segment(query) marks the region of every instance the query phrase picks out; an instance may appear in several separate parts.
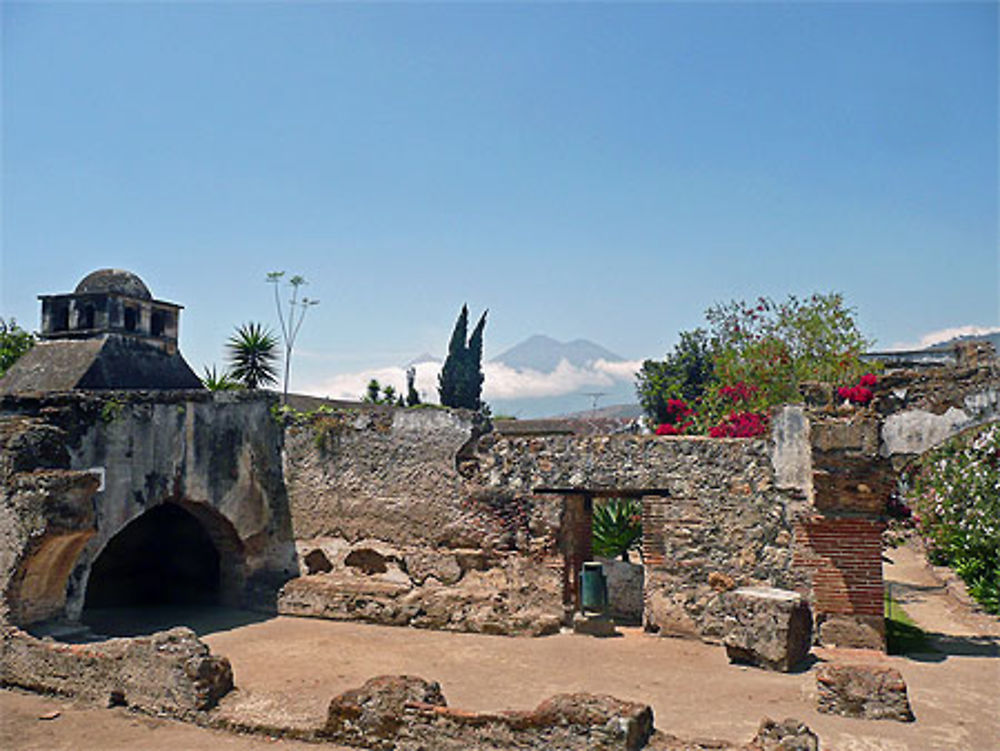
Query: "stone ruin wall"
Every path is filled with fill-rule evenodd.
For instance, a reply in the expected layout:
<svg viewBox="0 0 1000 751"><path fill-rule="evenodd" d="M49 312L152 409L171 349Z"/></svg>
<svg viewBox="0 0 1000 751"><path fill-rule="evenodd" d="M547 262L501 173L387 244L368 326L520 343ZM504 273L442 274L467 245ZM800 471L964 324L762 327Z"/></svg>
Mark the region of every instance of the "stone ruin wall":
<svg viewBox="0 0 1000 751"><path fill-rule="evenodd" d="M806 572L816 611L819 641L847 646L882 648L884 644L884 614L881 551L886 499L897 491L901 475L911 461L961 432L1000 419L1000 368L992 350L973 347L967 352L960 348L956 365L892 368L880 373L871 404L863 408L844 406L830 387L808 386L804 389L809 430L809 466L812 479L806 492L812 509L796 522L795 534L800 543L794 566Z"/></svg>
<svg viewBox="0 0 1000 751"><path fill-rule="evenodd" d="M280 592L277 609L282 613L451 630L514 634L542 634L557 631L562 621L561 562L556 550L561 511L559 499L481 486L476 477L472 448L479 434L469 414L436 409L404 410L360 407L318 416L286 429L285 474L294 535L303 576L287 583Z"/></svg>
<svg viewBox="0 0 1000 751"><path fill-rule="evenodd" d="M11 535L11 561L3 561L0 579L8 578L5 598L18 625L50 618L79 618L90 568L110 539L150 508L167 501L180 504L204 525L222 557L224 603L253 607L283 580L295 574L291 528L281 471L281 430L270 417L268 401L234 395L212 397L208 392L118 392L99 395L66 394L3 399L2 463L6 466L4 513L14 515L0 524L0 534Z"/></svg>
<svg viewBox="0 0 1000 751"><path fill-rule="evenodd" d="M773 457L778 449L767 440L717 439L621 435L585 437L561 436L507 437L490 435L480 441L480 472L486 487L562 491L567 498L580 493L609 496L620 494L643 498L642 559L646 569L644 626L665 635L697 637L714 640L722 637L722 592L741 586L762 585L793 588L804 584L793 569L793 517L801 503L801 494L795 487L778 487L784 479L775 473ZM792 440L778 452L787 458Z"/></svg>

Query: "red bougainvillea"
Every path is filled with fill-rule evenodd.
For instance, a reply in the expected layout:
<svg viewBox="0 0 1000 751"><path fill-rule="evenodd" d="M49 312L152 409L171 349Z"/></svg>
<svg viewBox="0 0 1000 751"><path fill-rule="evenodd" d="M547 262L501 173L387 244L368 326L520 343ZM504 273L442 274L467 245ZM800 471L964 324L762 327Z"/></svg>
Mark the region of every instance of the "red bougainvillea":
<svg viewBox="0 0 1000 751"><path fill-rule="evenodd" d="M866 405L870 402L873 397L873 393L870 388L876 385L877 379L874 374L869 373L862 376L856 386L850 387L841 387L837 390L837 394L840 399L848 401L853 404Z"/></svg>
<svg viewBox="0 0 1000 751"><path fill-rule="evenodd" d="M734 438L747 438L766 434L768 429L768 416L762 413L750 412L735 413L730 413L727 420L709 429L709 436L715 438L729 437Z"/></svg>
<svg viewBox="0 0 1000 751"><path fill-rule="evenodd" d="M722 397L727 398L735 403L740 402L747 402L760 390L755 386L746 384L743 380L732 386L725 386L719 389L719 393Z"/></svg>

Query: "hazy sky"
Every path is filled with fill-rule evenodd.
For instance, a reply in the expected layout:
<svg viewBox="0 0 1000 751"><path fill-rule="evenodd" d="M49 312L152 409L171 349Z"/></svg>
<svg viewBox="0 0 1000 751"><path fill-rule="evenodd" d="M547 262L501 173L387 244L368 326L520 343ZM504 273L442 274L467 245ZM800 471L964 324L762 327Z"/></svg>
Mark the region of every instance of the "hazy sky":
<svg viewBox="0 0 1000 751"><path fill-rule="evenodd" d="M998 9L995 3L646 3L642 4L4 3L3 16L2 252L0 314L37 328L39 293L66 293L93 268L124 267L142 275L156 297L183 304L181 348L194 368L222 360L223 343L235 325L248 320L276 321L265 272L283 268L309 278L308 294L322 300L303 325L292 386L313 389L334 376L406 362L424 351L442 355L459 306L468 301L473 316L488 307L487 357L537 332L565 340L585 336L630 359L662 355L716 300L839 289L857 309L863 329L886 348L950 326L998 326Z"/></svg>

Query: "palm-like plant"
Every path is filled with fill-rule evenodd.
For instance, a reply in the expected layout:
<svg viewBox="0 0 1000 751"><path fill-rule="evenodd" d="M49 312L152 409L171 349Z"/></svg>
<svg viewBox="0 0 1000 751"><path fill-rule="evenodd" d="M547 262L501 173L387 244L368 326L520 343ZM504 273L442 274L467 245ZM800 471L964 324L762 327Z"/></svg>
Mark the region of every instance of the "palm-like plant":
<svg viewBox="0 0 1000 751"><path fill-rule="evenodd" d="M252 322L241 325L227 342L229 369L229 375L251 390L277 382L278 341L272 332L259 323Z"/></svg>
<svg viewBox="0 0 1000 751"><path fill-rule="evenodd" d="M237 380L227 371L217 372L216 366L213 364L210 369L207 365L204 369L204 374L201 379L205 388L211 391L226 391L242 389L243 387L242 383Z"/></svg>
<svg viewBox="0 0 1000 751"><path fill-rule="evenodd" d="M612 498L594 505L592 523L592 535L593 552L600 557L614 558L621 556L622 560L627 561L629 550L639 547L642 535L642 506L637 500L628 498Z"/></svg>

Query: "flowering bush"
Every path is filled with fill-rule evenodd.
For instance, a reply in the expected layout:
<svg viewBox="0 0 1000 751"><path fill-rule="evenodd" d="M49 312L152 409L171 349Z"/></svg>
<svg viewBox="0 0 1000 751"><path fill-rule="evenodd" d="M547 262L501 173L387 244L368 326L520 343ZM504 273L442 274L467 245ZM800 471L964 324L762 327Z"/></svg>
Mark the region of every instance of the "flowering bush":
<svg viewBox="0 0 1000 751"><path fill-rule="evenodd" d="M747 438L767 434L769 418L766 414L754 412L747 412L737 413L733 412L724 422L709 428L709 436L715 438L725 437L740 438Z"/></svg>
<svg viewBox="0 0 1000 751"><path fill-rule="evenodd" d="M858 384L852 387L840 387L837 392L839 398L848 401L853 404L866 405L870 402L873 397L873 393L870 387L876 386L877 378L874 374L869 373L862 376L859 380Z"/></svg>
<svg viewBox="0 0 1000 751"><path fill-rule="evenodd" d="M970 592L989 612L1000 613L1000 424L995 423L969 437L957 438L923 458L913 477L909 497L916 512L914 517L926 541L933 562L950 565L966 583Z"/></svg>

